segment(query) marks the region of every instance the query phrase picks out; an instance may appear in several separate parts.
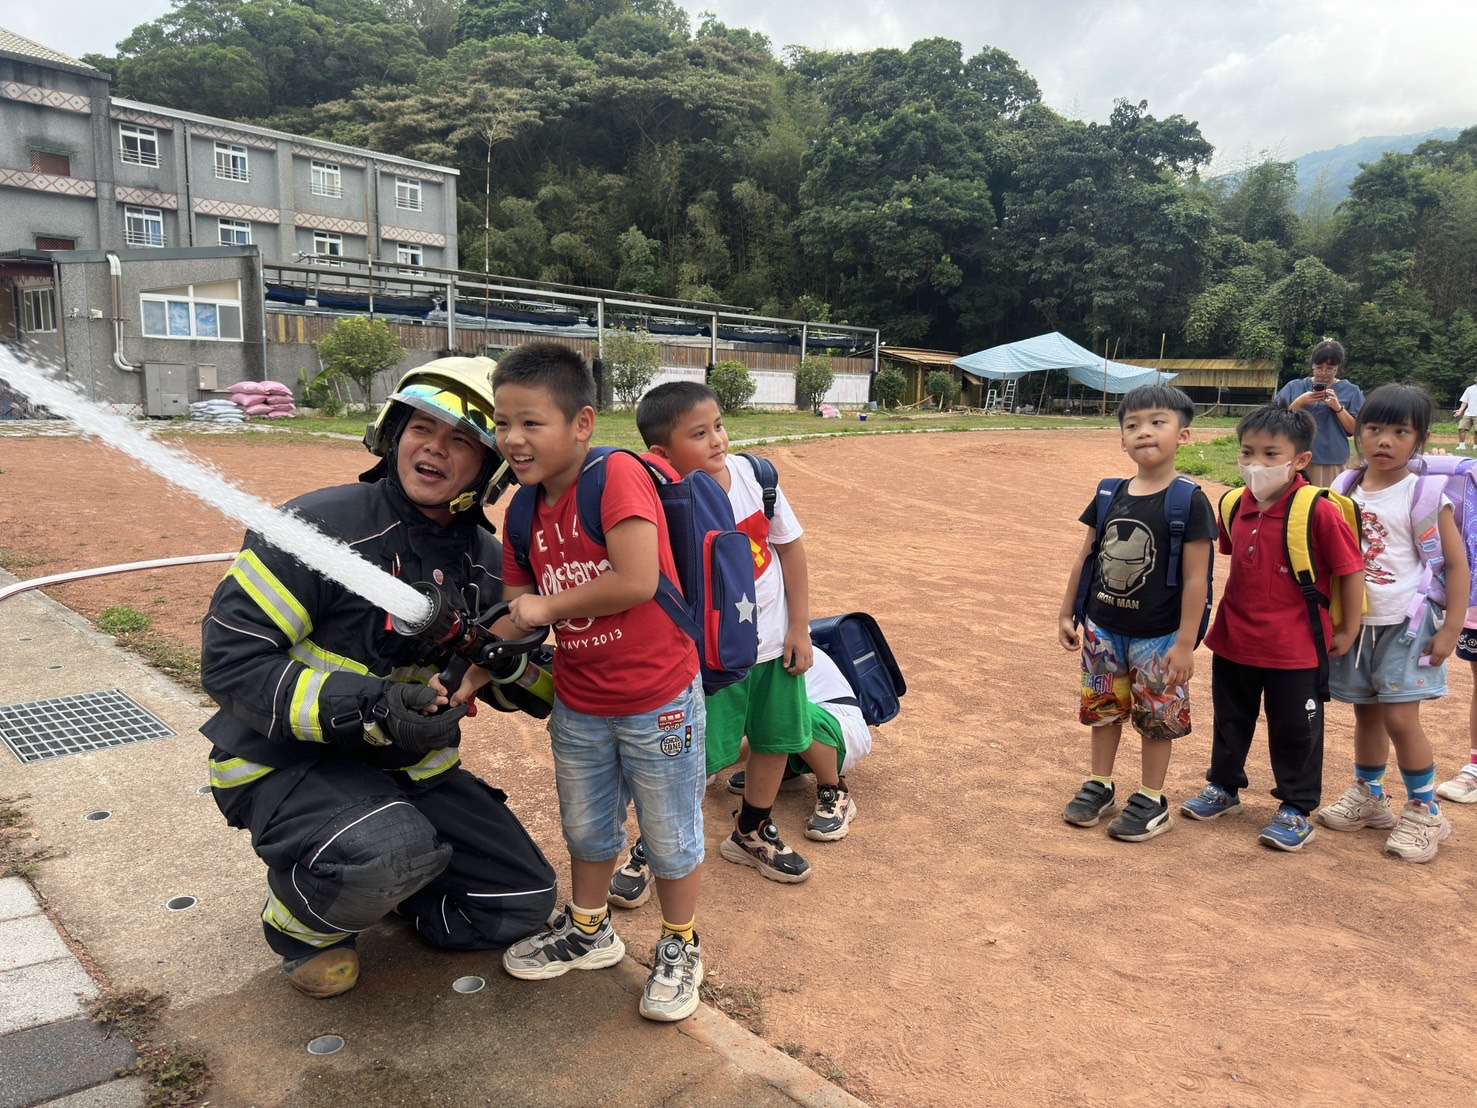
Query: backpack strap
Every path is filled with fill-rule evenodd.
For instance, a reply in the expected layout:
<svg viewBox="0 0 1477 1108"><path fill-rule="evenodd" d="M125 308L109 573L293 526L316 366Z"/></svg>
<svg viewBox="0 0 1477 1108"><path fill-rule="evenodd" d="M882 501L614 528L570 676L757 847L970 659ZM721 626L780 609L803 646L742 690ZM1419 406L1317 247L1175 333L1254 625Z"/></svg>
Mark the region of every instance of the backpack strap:
<svg viewBox="0 0 1477 1108"><path fill-rule="evenodd" d="M1284 549L1294 580L1303 596L1309 619L1318 661L1317 691L1321 700L1327 702L1330 698L1328 685L1329 669L1328 645L1324 636L1321 609L1330 605L1330 599L1316 588L1316 570L1313 555L1313 519L1318 501L1330 497L1329 490L1305 484L1298 487L1289 502L1287 520L1284 530Z"/></svg>
<svg viewBox="0 0 1477 1108"><path fill-rule="evenodd" d="M751 454L744 453L739 455L747 460L761 489L764 514L767 520L773 518L777 497L777 490L779 479L777 468L767 459Z"/></svg>
<svg viewBox="0 0 1477 1108"><path fill-rule="evenodd" d="M515 562L523 571L533 574L529 553L531 542L531 533L540 486L518 486L505 514L504 531L506 540L513 553Z"/></svg>
<svg viewBox="0 0 1477 1108"><path fill-rule="evenodd" d="M1095 534L1092 547L1079 578L1077 597L1074 609L1074 618L1079 625L1084 624L1088 597L1092 587L1092 578L1101 542L1108 520L1108 515L1113 501L1119 491L1127 482L1127 478L1104 478L1099 483L1095 496Z"/></svg>
<svg viewBox="0 0 1477 1108"><path fill-rule="evenodd" d="M1167 490L1165 505L1170 537L1166 584L1169 589L1179 589L1183 556L1183 545L1192 507L1194 494L1198 489L1198 485L1187 477L1177 476Z"/></svg>
<svg viewBox="0 0 1477 1108"><path fill-rule="evenodd" d="M1364 467L1356 469L1345 469L1335 476L1334 481L1330 484L1329 488L1343 496L1350 496L1354 487L1361 481L1364 474Z"/></svg>
<svg viewBox="0 0 1477 1108"><path fill-rule="evenodd" d="M1217 515L1222 529L1228 540L1245 491L1245 487L1236 487L1228 490L1220 499L1217 509Z"/></svg>

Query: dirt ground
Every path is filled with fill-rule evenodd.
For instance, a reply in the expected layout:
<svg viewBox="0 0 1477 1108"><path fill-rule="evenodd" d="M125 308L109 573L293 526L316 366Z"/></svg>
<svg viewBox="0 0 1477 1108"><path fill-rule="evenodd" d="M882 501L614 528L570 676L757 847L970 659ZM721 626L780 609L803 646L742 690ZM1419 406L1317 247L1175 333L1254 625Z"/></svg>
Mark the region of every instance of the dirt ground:
<svg viewBox="0 0 1477 1108"><path fill-rule="evenodd" d="M1477 1045L1477 1003L1468 991L1471 892L1477 872L1477 812L1446 805L1457 832L1432 866L1406 866L1382 856L1379 832L1342 836L1326 831L1300 856L1259 848L1255 834L1274 812L1264 745L1253 747L1245 812L1207 826L1177 819L1172 834L1139 846L1062 824L1059 812L1087 771L1086 733L1075 723L1076 661L1055 644L1054 615L1080 528L1074 521L1100 476L1126 471L1111 431L900 436L796 445L770 450L808 534L815 614L865 608L881 620L911 685L901 718L877 732L875 753L850 778L861 814L846 841L811 844L800 835L808 798L783 793L775 814L784 835L814 862L812 881L780 887L720 860L716 848L737 802L715 785L707 801L709 859L699 921L714 984L764 1035L878 1105L1077 1104L1336 1105L1383 1103L1412 1094L1427 1104L1472 1104L1477 1086L1467 1067ZM31 562L22 577L123 560L234 548L240 529L98 446L71 439L0 439L0 547ZM367 456L353 444L223 436L188 440L190 448L249 489L274 501L356 476ZM562 856L548 747L539 725L485 713L467 727L465 762L503 788L551 857ZM56 590L57 599L93 617L115 603L142 609L163 632L191 645L219 566L107 580ZM1209 656L1196 656L1196 731L1178 749L1167 786L1173 802L1198 790L1209 754ZM1453 667L1453 695L1425 712L1443 778L1466 760L1469 671ZM1330 709L1324 798L1331 801L1351 772L1350 714ZM635 952L648 951L660 924L655 903L616 921ZM1118 773L1127 788L1137 782L1137 743L1125 742Z"/></svg>

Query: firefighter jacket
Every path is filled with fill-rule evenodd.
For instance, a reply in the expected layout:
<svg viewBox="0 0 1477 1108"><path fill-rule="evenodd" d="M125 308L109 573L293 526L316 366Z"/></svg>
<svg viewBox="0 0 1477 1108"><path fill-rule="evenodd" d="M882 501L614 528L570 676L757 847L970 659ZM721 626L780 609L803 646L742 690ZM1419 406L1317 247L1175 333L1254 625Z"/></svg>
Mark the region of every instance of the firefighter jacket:
<svg viewBox="0 0 1477 1108"><path fill-rule="evenodd" d="M412 780L423 781L447 771L460 762L456 748L437 749L423 756L386 744L373 727L367 737L363 725L390 681L426 681L450 660L447 652L432 657L420 642L390 630L385 611L249 532L242 549L215 592L203 623L201 681L220 709L201 729L216 746L211 762L212 784L218 788L242 787L276 769L329 755L354 757L379 768L404 770ZM448 527L427 519L390 478L312 492L285 505L329 536L340 539L370 563L409 583L429 581L460 597L471 612L479 613L501 600L501 546L479 511L461 515Z"/></svg>

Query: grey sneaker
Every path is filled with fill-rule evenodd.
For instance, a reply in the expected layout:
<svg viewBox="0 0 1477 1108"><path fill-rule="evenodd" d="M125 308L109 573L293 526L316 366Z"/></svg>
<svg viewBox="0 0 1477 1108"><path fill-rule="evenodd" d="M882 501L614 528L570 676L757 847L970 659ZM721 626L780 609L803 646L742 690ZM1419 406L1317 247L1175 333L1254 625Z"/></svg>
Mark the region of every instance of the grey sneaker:
<svg viewBox="0 0 1477 1108"><path fill-rule="evenodd" d="M1438 797L1458 803L1465 804L1477 803L1477 766L1467 766L1451 780L1441 784L1436 791Z"/></svg>
<svg viewBox="0 0 1477 1108"><path fill-rule="evenodd" d="M785 844L772 820L766 820L757 830L748 834L741 833L736 824L731 834L720 844L720 854L725 860L758 869L762 876L781 883L801 883L810 877L810 864Z"/></svg>
<svg viewBox="0 0 1477 1108"><path fill-rule="evenodd" d="M607 899L610 904L629 909L638 908L650 898L652 887L652 877L643 841L638 838L631 851L628 859L611 877Z"/></svg>
<svg viewBox="0 0 1477 1108"><path fill-rule="evenodd" d="M1368 784L1362 781L1356 781L1334 802L1317 813L1317 821L1335 831L1352 831L1367 827L1379 829L1390 829L1396 826L1397 818L1391 808L1388 794L1375 798Z"/></svg>
<svg viewBox="0 0 1477 1108"><path fill-rule="evenodd" d="M512 976L526 980L543 980L560 976L572 969L588 970L606 968L619 962L625 953L624 943L614 932L608 915L594 936L587 936L574 925L567 906L561 917L551 926L508 947L503 956L503 968Z"/></svg>
<svg viewBox="0 0 1477 1108"><path fill-rule="evenodd" d="M849 825L857 814L857 806L850 798L848 790L839 786L823 785L818 787L815 810L807 820L804 833L807 838L818 841L834 841L844 838L848 833Z"/></svg>
<svg viewBox="0 0 1477 1108"><path fill-rule="evenodd" d="M699 937L694 932L694 940L690 944L674 934L661 938L656 947L651 973L645 986L638 1010L641 1016L654 1021L673 1022L688 1018L699 1005L699 991L704 975Z"/></svg>

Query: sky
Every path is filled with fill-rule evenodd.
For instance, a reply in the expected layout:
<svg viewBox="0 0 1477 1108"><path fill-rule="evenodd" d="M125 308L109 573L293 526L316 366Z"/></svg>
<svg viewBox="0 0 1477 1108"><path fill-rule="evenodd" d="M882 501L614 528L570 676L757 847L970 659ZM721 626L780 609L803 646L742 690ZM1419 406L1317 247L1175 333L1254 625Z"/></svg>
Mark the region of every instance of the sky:
<svg viewBox="0 0 1477 1108"><path fill-rule="evenodd" d="M1467 0L1265 0L1037 0L1028 3L975 0L701 0L683 3L694 15L710 9L725 23L765 32L777 50L791 44L845 50L906 46L917 39L940 36L961 40L967 56L988 45L1010 52L1038 80L1048 105L1081 119L1105 119L1116 97L1147 101L1156 117L1179 113L1197 122L1217 151L1215 169L1232 169L1266 152L1285 159L1370 136L1402 134L1477 123L1477 67L1470 62L1471 43L1477 42L1477 4ZM168 10L168 0L49 0L45 4L7 5L0 25L67 53L107 52L136 25Z"/></svg>

